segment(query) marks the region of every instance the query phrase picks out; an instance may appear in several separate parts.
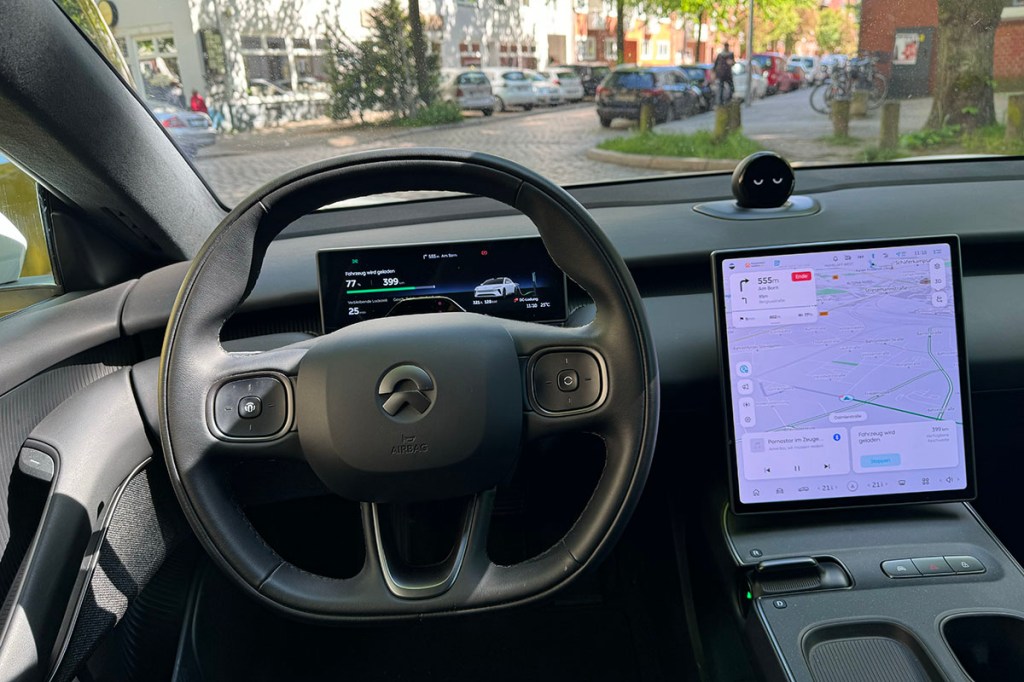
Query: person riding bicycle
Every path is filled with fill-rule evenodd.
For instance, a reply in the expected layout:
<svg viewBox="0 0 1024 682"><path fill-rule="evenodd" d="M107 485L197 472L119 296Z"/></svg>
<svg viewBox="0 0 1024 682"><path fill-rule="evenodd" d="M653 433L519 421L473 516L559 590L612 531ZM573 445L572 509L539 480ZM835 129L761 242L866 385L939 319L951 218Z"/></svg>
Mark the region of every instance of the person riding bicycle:
<svg viewBox="0 0 1024 682"><path fill-rule="evenodd" d="M715 59L713 68L718 86L718 97L719 103L723 104L732 98L734 88L732 68L735 63L735 58L728 43L724 43L722 50ZM728 99L723 88L728 84Z"/></svg>

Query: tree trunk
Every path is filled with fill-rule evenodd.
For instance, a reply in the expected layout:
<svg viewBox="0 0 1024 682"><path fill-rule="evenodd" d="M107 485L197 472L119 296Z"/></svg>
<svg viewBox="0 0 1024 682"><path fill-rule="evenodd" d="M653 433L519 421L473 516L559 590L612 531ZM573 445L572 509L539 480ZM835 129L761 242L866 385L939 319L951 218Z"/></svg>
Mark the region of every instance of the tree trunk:
<svg viewBox="0 0 1024 682"><path fill-rule="evenodd" d="M432 103L434 89L430 81L430 73L428 68L426 48L419 6L419 0L408 0L408 8L417 88L419 97L427 106Z"/></svg>
<svg viewBox="0 0 1024 682"><path fill-rule="evenodd" d="M705 14L702 10L698 15L697 36L695 55L695 63L700 63L704 60L701 59L702 36L702 28L704 24Z"/></svg>
<svg viewBox="0 0 1024 682"><path fill-rule="evenodd" d="M995 124L995 115L992 80L993 76L994 44L995 31L1005 4L1002 0L938 0L939 11L938 46L938 61L936 71L935 93L931 111L925 127L935 129L948 125L960 125L967 129Z"/></svg>
<svg viewBox="0 0 1024 682"><path fill-rule="evenodd" d="M624 62L625 40L625 27L624 23L625 15L625 0L616 0L616 39L617 63L621 64Z"/></svg>

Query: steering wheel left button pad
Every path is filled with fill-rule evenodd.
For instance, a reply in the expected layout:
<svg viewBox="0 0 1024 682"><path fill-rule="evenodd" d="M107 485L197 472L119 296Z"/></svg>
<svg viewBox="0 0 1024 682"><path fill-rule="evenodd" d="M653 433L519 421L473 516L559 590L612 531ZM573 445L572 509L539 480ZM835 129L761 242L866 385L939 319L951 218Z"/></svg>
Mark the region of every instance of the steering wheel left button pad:
<svg viewBox="0 0 1024 682"><path fill-rule="evenodd" d="M284 429L288 415L288 397L284 385L278 378L269 376L255 376L226 382L218 388L214 400L214 422L221 435L234 439L265 438L276 435Z"/></svg>

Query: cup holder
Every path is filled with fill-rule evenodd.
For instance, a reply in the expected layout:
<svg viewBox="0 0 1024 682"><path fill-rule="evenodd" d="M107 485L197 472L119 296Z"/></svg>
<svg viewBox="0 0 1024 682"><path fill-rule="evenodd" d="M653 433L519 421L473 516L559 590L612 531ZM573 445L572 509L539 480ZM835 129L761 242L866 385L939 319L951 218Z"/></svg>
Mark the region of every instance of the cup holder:
<svg viewBox="0 0 1024 682"><path fill-rule="evenodd" d="M917 638L907 630L895 623L884 621L861 621L818 626L803 637L802 648L814 682L861 682L865 681L938 682L945 679Z"/></svg>
<svg viewBox="0 0 1024 682"><path fill-rule="evenodd" d="M969 614L948 618L942 625L943 636L966 673L976 682L1015 680L1024 680L1024 621L1021 617L1005 614Z"/></svg>

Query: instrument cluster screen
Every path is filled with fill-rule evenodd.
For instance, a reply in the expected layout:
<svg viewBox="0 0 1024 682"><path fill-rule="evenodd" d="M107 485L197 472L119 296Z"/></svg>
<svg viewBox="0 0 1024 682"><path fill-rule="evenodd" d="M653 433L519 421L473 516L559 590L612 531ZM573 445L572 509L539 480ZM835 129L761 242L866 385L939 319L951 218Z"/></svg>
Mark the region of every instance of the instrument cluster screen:
<svg viewBox="0 0 1024 682"><path fill-rule="evenodd" d="M454 309L512 319L537 322L562 322L567 316L567 288L565 275L552 261L539 237L465 242L324 250L317 253L323 332L328 333L360 321L387 316L403 305L408 311L449 310Z"/></svg>

